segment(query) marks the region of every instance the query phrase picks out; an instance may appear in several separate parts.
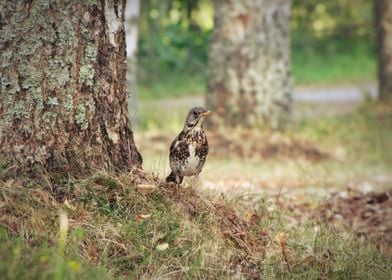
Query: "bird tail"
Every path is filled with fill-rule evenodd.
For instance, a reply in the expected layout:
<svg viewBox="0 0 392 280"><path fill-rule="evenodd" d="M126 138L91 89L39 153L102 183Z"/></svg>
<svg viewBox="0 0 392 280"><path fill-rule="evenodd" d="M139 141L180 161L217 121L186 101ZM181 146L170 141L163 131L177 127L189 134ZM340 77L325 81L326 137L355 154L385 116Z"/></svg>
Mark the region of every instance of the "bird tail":
<svg viewBox="0 0 392 280"><path fill-rule="evenodd" d="M183 176L177 176L173 171L167 176L166 181L168 183L172 182L177 184L181 184L183 180Z"/></svg>

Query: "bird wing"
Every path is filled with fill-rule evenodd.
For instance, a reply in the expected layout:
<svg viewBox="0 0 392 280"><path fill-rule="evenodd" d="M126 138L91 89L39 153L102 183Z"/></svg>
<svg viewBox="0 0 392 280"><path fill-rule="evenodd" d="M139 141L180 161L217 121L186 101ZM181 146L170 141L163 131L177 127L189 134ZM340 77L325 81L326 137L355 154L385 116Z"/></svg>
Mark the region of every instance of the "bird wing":
<svg viewBox="0 0 392 280"><path fill-rule="evenodd" d="M170 157L173 154L176 149L178 149L178 147L181 141L183 141L183 139L185 134L183 131L178 135L177 136L172 143L170 147Z"/></svg>
<svg viewBox="0 0 392 280"><path fill-rule="evenodd" d="M170 149L170 155L171 157L178 144L178 135L171 144Z"/></svg>

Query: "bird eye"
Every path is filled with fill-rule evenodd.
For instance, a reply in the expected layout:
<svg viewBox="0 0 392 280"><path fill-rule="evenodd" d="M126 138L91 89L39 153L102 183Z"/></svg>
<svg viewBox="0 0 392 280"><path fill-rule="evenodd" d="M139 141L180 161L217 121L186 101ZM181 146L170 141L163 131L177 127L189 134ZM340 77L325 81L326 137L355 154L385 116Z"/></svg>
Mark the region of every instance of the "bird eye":
<svg viewBox="0 0 392 280"><path fill-rule="evenodd" d="M196 118L198 114L197 111L194 111L193 114Z"/></svg>

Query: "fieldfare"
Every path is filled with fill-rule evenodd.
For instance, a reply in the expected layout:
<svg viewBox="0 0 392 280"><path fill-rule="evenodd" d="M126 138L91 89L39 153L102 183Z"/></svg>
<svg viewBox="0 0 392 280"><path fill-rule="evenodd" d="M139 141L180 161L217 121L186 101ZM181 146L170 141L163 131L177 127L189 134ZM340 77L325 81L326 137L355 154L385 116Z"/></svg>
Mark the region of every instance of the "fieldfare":
<svg viewBox="0 0 392 280"><path fill-rule="evenodd" d="M189 112L185 122L184 128L171 144L170 149L170 163L171 171L170 175L166 178L166 182L173 182L177 184L181 184L184 176L191 176L198 175L201 171L206 160L209 149L206 135L203 129L203 123L206 117L210 112L201 107L194 107Z"/></svg>

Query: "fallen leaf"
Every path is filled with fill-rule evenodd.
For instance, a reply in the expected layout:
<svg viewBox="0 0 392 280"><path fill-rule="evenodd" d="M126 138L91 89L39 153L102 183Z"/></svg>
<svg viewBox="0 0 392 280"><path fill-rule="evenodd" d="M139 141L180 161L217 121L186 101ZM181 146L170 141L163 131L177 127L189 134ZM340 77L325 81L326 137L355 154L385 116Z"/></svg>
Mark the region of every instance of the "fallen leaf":
<svg viewBox="0 0 392 280"><path fill-rule="evenodd" d="M137 223L141 223L142 221L151 217L151 214L139 214L141 215L137 215L135 218L135 219Z"/></svg>
<svg viewBox="0 0 392 280"><path fill-rule="evenodd" d="M138 192L145 194L151 193L157 189L157 186L156 185L148 184L141 184L136 187L136 188Z"/></svg>
<svg viewBox="0 0 392 280"><path fill-rule="evenodd" d="M160 243L162 244L158 244L156 248L156 249L160 251L164 251L164 250L168 249L169 245L168 243Z"/></svg>
<svg viewBox="0 0 392 280"><path fill-rule="evenodd" d="M67 199L65 199L64 204L66 207L72 210L75 210L75 207L70 204Z"/></svg>
<svg viewBox="0 0 392 280"><path fill-rule="evenodd" d="M276 235L276 239L283 248L286 244L286 242L285 233L281 232Z"/></svg>
<svg viewBox="0 0 392 280"><path fill-rule="evenodd" d="M139 215L141 218L146 219L151 217L151 214L146 214L144 215L143 214Z"/></svg>

